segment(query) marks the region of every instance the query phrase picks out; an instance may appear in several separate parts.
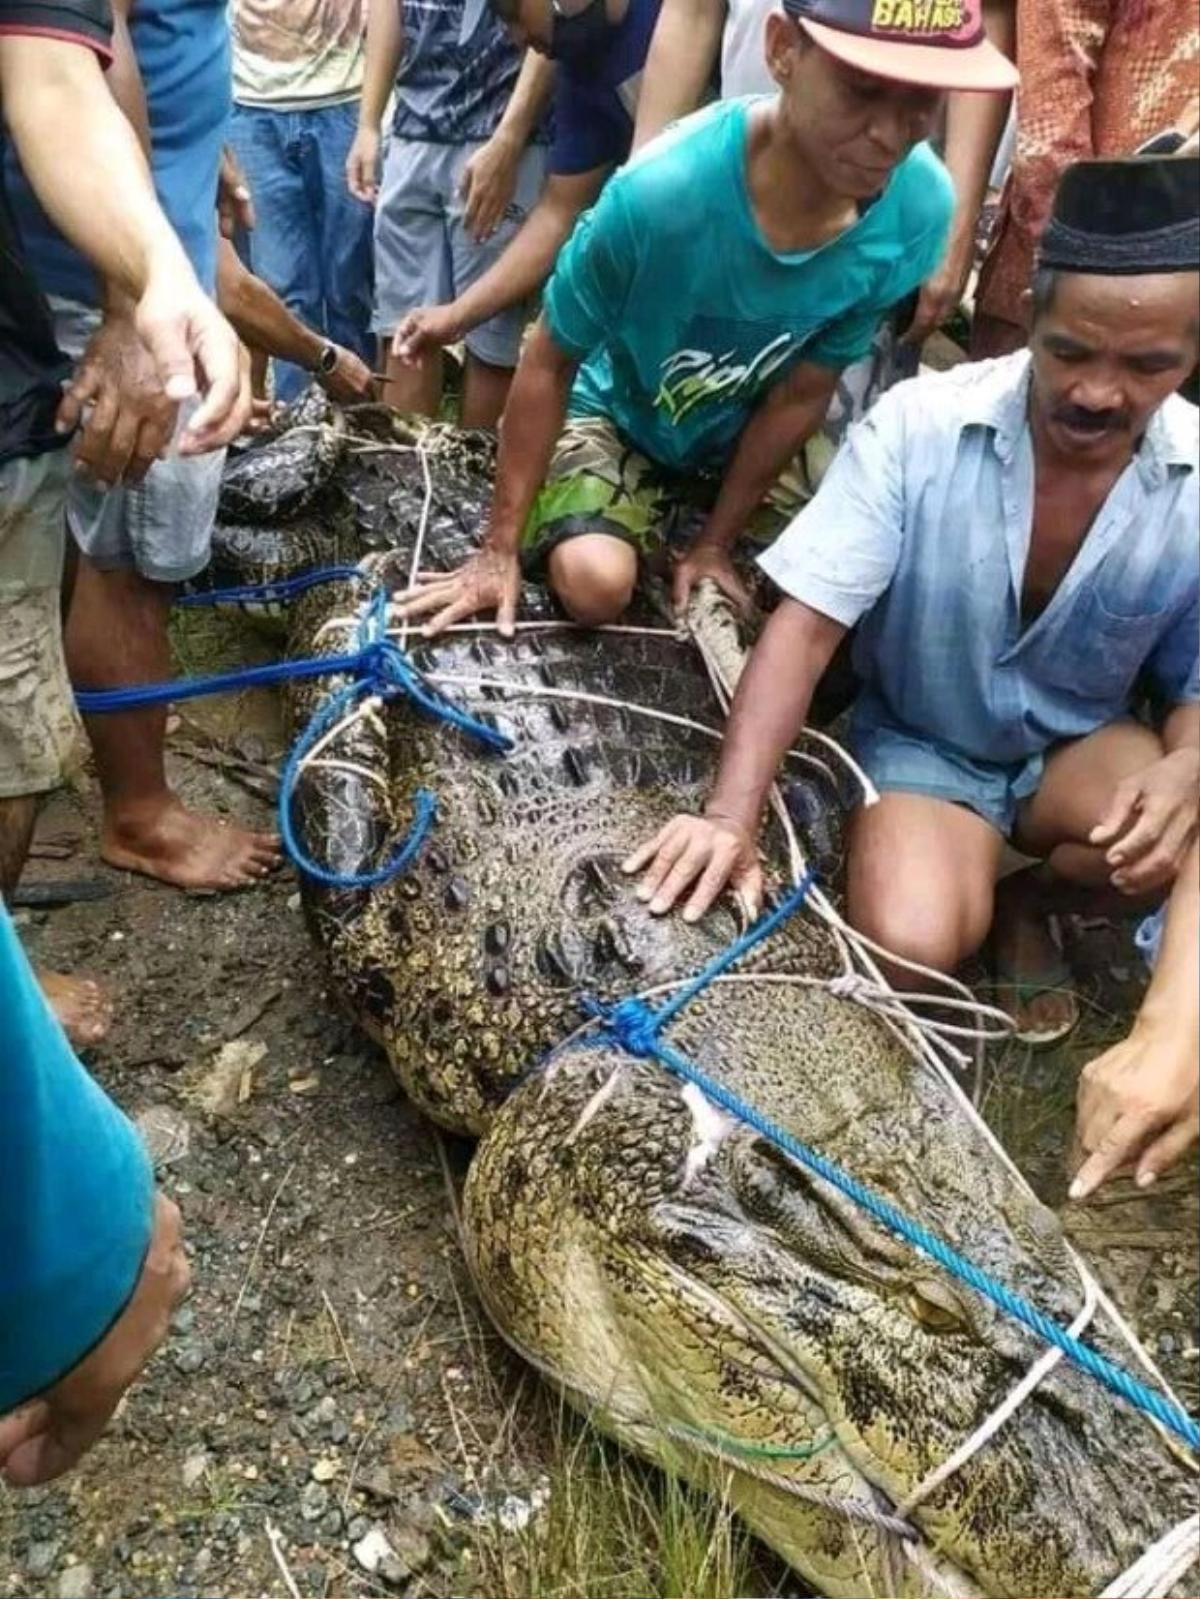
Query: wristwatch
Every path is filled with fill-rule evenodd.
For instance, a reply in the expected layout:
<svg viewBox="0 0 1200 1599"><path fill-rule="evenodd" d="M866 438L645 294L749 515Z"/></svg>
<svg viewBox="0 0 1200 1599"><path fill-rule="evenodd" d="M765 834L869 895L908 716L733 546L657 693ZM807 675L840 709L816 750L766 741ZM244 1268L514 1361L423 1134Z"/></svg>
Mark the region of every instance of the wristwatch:
<svg viewBox="0 0 1200 1599"><path fill-rule="evenodd" d="M315 374L322 377L328 377L337 368L339 351L337 345L327 341L323 346L312 369Z"/></svg>

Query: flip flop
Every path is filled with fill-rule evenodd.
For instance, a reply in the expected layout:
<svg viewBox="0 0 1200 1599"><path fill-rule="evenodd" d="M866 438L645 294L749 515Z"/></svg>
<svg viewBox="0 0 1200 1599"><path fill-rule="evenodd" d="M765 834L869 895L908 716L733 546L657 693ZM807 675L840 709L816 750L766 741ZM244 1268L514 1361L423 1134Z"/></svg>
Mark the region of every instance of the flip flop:
<svg viewBox="0 0 1200 1599"><path fill-rule="evenodd" d="M1068 1013L1063 1022L1054 1027L1018 1029L1014 1035L1017 1041L1036 1051L1048 1050L1058 1045L1073 1034L1080 1022L1080 1007L1074 991L1072 974L1063 963L1045 971L1036 978L1021 978L1013 974L996 971L992 985L994 990L1009 990L1015 997L1015 1006L1008 1005L997 991L996 996L999 1003L1016 1021L1018 1012L1043 994L1052 993L1065 996L1069 1001Z"/></svg>

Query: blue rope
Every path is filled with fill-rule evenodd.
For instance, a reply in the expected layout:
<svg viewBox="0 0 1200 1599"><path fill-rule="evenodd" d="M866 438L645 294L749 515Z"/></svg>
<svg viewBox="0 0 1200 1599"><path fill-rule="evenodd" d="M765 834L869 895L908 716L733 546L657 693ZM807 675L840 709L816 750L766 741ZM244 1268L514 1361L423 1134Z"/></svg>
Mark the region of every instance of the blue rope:
<svg viewBox="0 0 1200 1599"><path fill-rule="evenodd" d="M289 600L322 584L335 581L358 581L370 583L374 581L357 566L340 565L313 570L288 579L279 579L261 584L243 585L190 593L178 597L175 603L181 606L192 607L230 603L260 602L271 603Z"/></svg>
<svg viewBox="0 0 1200 1599"><path fill-rule="evenodd" d="M494 752L506 753L513 747L510 739L445 698L424 679L402 648L387 637L387 591L378 585L363 617L353 652L274 663L204 677L75 694L84 715L110 713L319 676L350 674L351 680L328 699L313 716L291 749L281 776L278 800L280 834L288 856L302 873L327 886L344 889L378 888L408 868L422 847L436 818L436 796L422 788L414 796L414 817L408 835L385 863L367 872L351 874L336 873L316 862L299 840L291 812L305 757L327 731L362 698L375 694L385 701L403 697L432 719L450 725ZM189 597L191 604L212 604L229 600L291 598L324 582L368 578L356 567L332 567L273 583L226 589Z"/></svg>
<svg viewBox="0 0 1200 1599"><path fill-rule="evenodd" d="M822 1178L894 1233L1063 1354L1087 1374L1180 1437L1194 1449L1200 1449L1200 1428L1184 1410L1085 1344L1059 1324L834 1163L807 1146L660 1038L661 1029L688 1003L739 958L764 939L803 903L813 883L810 872L792 894L716 959L666 1005L656 1009L635 996L608 1007L590 998L582 1001L584 1008L603 1023L599 1040L611 1040L638 1059L654 1059L680 1079L697 1087L710 1101L792 1159ZM598 1038L581 1040L582 1047L594 1047Z"/></svg>

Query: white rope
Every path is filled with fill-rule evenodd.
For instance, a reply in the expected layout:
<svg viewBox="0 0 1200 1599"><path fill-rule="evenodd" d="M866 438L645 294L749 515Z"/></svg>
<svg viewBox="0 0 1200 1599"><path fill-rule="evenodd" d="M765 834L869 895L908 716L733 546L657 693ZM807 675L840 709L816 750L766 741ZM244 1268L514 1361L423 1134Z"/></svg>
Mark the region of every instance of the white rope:
<svg viewBox="0 0 1200 1599"><path fill-rule="evenodd" d="M354 762L335 759L309 759L302 761L299 771L303 772L315 769L339 772L358 776L365 780L373 783L385 792L390 794L390 784L385 776L379 772Z"/></svg>
<svg viewBox="0 0 1200 1599"><path fill-rule="evenodd" d="M1134 1565L1105 1588L1098 1599L1163 1599L1200 1557L1200 1512L1188 1517L1157 1540Z"/></svg>
<svg viewBox="0 0 1200 1599"><path fill-rule="evenodd" d="M1063 1351L1056 1346L1047 1349L1026 1375L968 1438L896 1507L896 1514L905 1519L987 1444L1063 1358ZM1089 1326L1099 1302L1094 1286L1083 1278L1084 1303L1068 1330L1076 1338Z"/></svg>

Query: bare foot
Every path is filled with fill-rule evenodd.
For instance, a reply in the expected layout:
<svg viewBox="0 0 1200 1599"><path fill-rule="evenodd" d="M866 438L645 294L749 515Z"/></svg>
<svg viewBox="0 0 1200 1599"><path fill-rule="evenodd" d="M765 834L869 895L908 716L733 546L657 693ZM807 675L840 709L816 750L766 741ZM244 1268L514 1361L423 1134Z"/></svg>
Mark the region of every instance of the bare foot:
<svg viewBox="0 0 1200 1599"><path fill-rule="evenodd" d="M1079 1022L1079 1006L1060 947L1052 935L1046 915L1025 880L1026 873L1019 873L998 885L995 916L991 939L997 1002L1014 1018L1017 1039L1034 1048L1047 1048L1068 1036Z"/></svg>
<svg viewBox="0 0 1200 1599"><path fill-rule="evenodd" d="M71 1043L77 1048L85 1048L100 1043L108 1034L113 1019L113 1003L108 994L94 980L41 970L36 974L44 995Z"/></svg>
<svg viewBox="0 0 1200 1599"><path fill-rule="evenodd" d="M278 837L273 834L254 832L219 819L190 812L173 796L160 807L118 820L106 818L101 844L101 858L114 867L138 872L183 889L225 891L250 886L271 873L281 862Z"/></svg>

